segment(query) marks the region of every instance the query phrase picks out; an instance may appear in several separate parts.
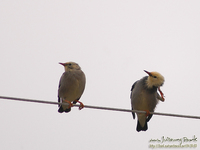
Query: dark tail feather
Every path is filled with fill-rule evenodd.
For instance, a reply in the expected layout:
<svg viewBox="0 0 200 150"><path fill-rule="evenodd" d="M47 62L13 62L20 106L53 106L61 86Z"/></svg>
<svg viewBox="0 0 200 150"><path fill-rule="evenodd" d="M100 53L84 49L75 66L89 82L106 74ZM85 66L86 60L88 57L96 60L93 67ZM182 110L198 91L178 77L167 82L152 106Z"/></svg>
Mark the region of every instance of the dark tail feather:
<svg viewBox="0 0 200 150"><path fill-rule="evenodd" d="M60 108L58 110L59 113L63 113L64 111L61 105Z"/></svg>
<svg viewBox="0 0 200 150"><path fill-rule="evenodd" d="M72 111L71 110L71 106L69 109L64 110L62 106L60 106L60 108L58 110L59 113L68 112Z"/></svg>
<svg viewBox="0 0 200 150"><path fill-rule="evenodd" d="M71 111L71 107L67 109L64 111L67 113Z"/></svg>
<svg viewBox="0 0 200 150"><path fill-rule="evenodd" d="M153 115L154 114L150 114L146 120L148 122L149 122Z"/></svg>
<svg viewBox="0 0 200 150"><path fill-rule="evenodd" d="M148 129L147 122L147 120L143 128L142 126L141 126L139 122L139 119L138 121L136 130L139 132L142 131L146 131Z"/></svg>
<svg viewBox="0 0 200 150"><path fill-rule="evenodd" d="M135 119L135 114L136 113L132 112L133 119Z"/></svg>

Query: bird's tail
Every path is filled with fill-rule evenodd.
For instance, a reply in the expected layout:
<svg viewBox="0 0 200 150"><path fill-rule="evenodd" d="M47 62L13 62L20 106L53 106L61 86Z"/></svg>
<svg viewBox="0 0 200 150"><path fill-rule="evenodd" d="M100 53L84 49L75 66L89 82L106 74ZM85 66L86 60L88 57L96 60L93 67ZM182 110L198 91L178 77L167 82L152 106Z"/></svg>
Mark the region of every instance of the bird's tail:
<svg viewBox="0 0 200 150"><path fill-rule="evenodd" d="M138 121L136 130L139 132L142 131L146 131L148 128L147 121L146 121L144 126L142 127L140 124L139 119Z"/></svg>
<svg viewBox="0 0 200 150"><path fill-rule="evenodd" d="M71 107L64 110L62 106L62 104L58 110L59 113L67 112L66 113L71 111Z"/></svg>

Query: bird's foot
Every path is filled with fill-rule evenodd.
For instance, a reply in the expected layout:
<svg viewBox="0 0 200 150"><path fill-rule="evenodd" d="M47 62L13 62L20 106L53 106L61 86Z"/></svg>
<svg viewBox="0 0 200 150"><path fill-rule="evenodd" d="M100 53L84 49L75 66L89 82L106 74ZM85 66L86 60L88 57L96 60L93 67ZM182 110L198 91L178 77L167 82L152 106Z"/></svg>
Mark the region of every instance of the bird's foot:
<svg viewBox="0 0 200 150"><path fill-rule="evenodd" d="M84 104L81 102L77 100L74 101L80 103L79 110L83 109L84 108Z"/></svg>
<svg viewBox="0 0 200 150"><path fill-rule="evenodd" d="M163 92L160 90L160 87L158 87L158 91L159 91L161 96L164 102L164 100L165 100Z"/></svg>
<svg viewBox="0 0 200 150"><path fill-rule="evenodd" d="M143 110L146 111L146 116L147 118L150 114L150 111L148 110Z"/></svg>
<svg viewBox="0 0 200 150"><path fill-rule="evenodd" d="M65 102L69 104L68 108L74 107L73 106L73 105L70 101L64 100Z"/></svg>

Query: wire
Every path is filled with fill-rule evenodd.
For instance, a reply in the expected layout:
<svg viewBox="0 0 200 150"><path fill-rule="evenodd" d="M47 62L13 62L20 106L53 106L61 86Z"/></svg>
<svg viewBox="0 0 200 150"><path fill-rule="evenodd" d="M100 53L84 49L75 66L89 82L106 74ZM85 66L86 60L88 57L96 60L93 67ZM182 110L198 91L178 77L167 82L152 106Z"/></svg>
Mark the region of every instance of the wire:
<svg viewBox="0 0 200 150"><path fill-rule="evenodd" d="M61 104L64 105L68 105L68 103L51 102L51 101L36 100L30 99L18 98L12 97L0 96L0 99L5 99L19 101L31 102L38 103L48 104L61 105ZM132 110L126 109L116 108L104 107L96 106L84 105L84 108L98 109L105 110L115 111L126 112L145 113L144 114L148 113L146 111ZM174 114L164 113L154 112L150 112L150 114L165 116L177 117L188 118L196 119L200 119L200 116L196 116L184 115ZM72 104L74 105L73 106L78 107L80 106L76 104Z"/></svg>

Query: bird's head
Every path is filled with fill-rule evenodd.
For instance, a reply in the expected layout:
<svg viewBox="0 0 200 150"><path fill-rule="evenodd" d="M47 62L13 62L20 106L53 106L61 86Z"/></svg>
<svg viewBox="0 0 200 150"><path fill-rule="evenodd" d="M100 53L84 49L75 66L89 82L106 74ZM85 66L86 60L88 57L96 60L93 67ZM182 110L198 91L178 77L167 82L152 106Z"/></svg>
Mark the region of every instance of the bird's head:
<svg viewBox="0 0 200 150"><path fill-rule="evenodd" d="M145 70L144 70L149 76L148 75L147 82L146 80L147 86L148 88L152 88L154 86L155 87L159 87L163 85L164 83L164 78L160 73L156 72L149 72Z"/></svg>
<svg viewBox="0 0 200 150"><path fill-rule="evenodd" d="M80 67L77 63L73 62L69 62L65 63L58 63L64 66L66 72L67 71L78 70L82 69Z"/></svg>

